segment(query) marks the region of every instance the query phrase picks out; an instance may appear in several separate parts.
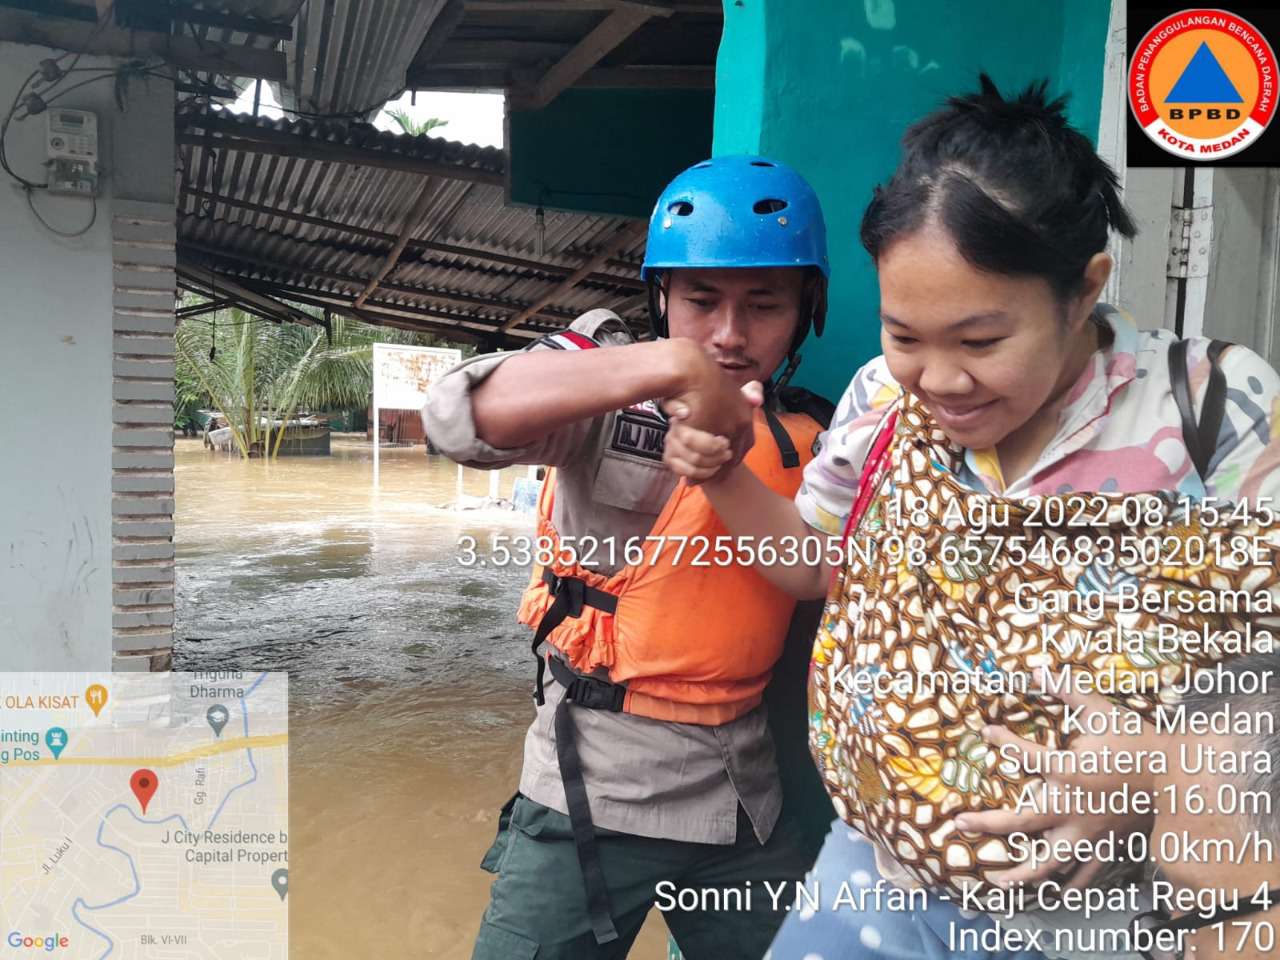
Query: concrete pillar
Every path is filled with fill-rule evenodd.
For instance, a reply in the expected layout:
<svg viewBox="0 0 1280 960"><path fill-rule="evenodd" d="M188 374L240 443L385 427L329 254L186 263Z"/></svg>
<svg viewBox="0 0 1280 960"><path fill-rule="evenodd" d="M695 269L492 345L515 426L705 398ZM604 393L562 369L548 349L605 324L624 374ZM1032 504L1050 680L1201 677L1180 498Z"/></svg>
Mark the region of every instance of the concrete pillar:
<svg viewBox="0 0 1280 960"><path fill-rule="evenodd" d="M828 227L833 274L827 330L817 351L811 343L795 381L836 400L859 365L879 352L878 296L873 267L858 241L858 225L874 186L891 175L899 156L898 142L906 127L952 95L976 89L979 70L990 73L1003 90L1014 90L1035 79L1048 76L1051 92L1071 92L1071 120L1092 138L1097 135L1110 0L977 0L961 4L914 0L725 0L725 28L717 63L714 154L759 153L787 162L807 177L821 195Z"/></svg>
<svg viewBox="0 0 1280 960"><path fill-rule="evenodd" d="M5 387L0 404L0 541L6 567L0 581L0 670L168 669L173 641L173 498L174 156L172 83L158 78L130 81L121 111L110 74L57 100L57 107L92 111L98 120L100 180L97 198L51 196L11 187L7 175L0 193L0 253L11 281L0 301L0 381ZM8 160L21 175L37 183L45 180L45 116L37 115L11 124L6 140ZM0 41L0 93L10 100L43 58L58 58L64 51ZM108 57L84 56L79 68L113 67L120 62Z"/></svg>

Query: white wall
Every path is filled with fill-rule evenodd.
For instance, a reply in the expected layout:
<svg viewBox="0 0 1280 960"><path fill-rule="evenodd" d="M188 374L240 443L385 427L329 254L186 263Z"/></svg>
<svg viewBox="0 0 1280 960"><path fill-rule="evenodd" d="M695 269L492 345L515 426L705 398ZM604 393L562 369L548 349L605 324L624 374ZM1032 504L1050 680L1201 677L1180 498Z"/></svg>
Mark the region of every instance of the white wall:
<svg viewBox="0 0 1280 960"><path fill-rule="evenodd" d="M0 577L0 670L109 669L111 596L111 445L112 271L109 198L100 197L96 223L84 237L72 240L57 237L35 220L24 195L5 174L0 182L0 275L4 277L0 306L0 547L4 551ZM11 123L5 145L11 167L29 180L44 181L44 117ZM0 104L6 112L24 79L41 58L57 54L45 48L2 42L0 46ZM33 199L42 216L59 229L73 232L88 222L91 207L87 199L38 196ZM106 82L83 87L59 101L59 105L97 111L104 141L110 137L111 84ZM111 65L106 58L83 57L79 66Z"/></svg>

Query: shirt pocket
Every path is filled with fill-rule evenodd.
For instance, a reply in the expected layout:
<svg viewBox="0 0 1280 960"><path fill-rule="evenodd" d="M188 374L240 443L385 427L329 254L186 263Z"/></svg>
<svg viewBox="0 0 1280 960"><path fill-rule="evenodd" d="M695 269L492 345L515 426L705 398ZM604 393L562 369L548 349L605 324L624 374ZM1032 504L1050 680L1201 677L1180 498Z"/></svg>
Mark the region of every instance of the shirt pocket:
<svg viewBox="0 0 1280 960"><path fill-rule="evenodd" d="M655 516L660 513L675 487L676 478L665 465L606 448L597 469L591 498L598 504Z"/></svg>

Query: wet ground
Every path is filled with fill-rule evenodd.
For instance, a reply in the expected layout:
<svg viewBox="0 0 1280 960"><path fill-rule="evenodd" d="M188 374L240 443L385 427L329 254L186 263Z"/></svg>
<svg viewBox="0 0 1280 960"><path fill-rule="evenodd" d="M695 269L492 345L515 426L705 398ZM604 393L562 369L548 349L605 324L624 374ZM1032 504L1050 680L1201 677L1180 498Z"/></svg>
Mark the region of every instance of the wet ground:
<svg viewBox="0 0 1280 960"><path fill-rule="evenodd" d="M176 441L177 589L175 670L264 669L289 671L291 707L291 955L311 960L357 957L468 957L491 878L477 866L495 830L497 810L516 786L524 731L532 715L529 634L513 617L529 569L467 566L460 538L472 537L484 548L492 535L530 535L531 517L499 510L457 511L444 507L456 499L456 466L417 447L382 450L380 487L372 489L372 448L363 439L335 437L331 457L244 461L207 452L198 439ZM665 936L652 918L631 956L642 959L663 957ZM464 494L477 499L489 493L488 474L466 470ZM521 467L500 473L500 495L509 497Z"/></svg>

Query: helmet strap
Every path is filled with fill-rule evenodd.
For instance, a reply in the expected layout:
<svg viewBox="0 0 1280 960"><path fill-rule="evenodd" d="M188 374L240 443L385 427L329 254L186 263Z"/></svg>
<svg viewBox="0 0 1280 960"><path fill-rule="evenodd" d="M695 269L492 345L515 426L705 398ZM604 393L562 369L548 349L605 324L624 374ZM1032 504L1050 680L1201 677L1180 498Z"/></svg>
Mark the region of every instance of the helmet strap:
<svg viewBox="0 0 1280 960"><path fill-rule="evenodd" d="M794 348L789 354L787 364L780 375L771 379L766 390L771 393L778 391L786 387L798 368L802 358Z"/></svg>
<svg viewBox="0 0 1280 960"><path fill-rule="evenodd" d="M662 339L668 337L669 333L667 310L667 304L669 300L669 273L664 271L651 274L646 282L646 289L648 296L648 307L651 331L655 339Z"/></svg>

